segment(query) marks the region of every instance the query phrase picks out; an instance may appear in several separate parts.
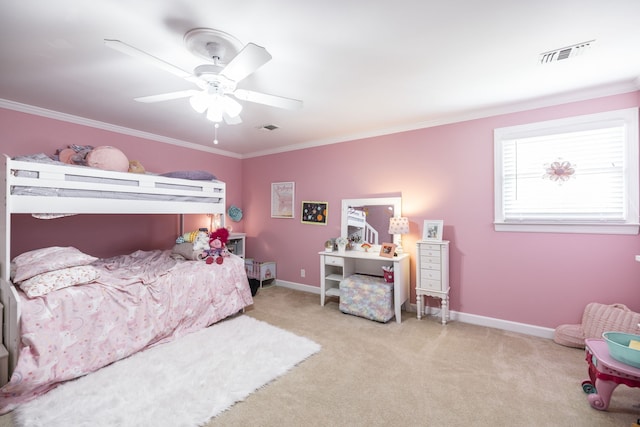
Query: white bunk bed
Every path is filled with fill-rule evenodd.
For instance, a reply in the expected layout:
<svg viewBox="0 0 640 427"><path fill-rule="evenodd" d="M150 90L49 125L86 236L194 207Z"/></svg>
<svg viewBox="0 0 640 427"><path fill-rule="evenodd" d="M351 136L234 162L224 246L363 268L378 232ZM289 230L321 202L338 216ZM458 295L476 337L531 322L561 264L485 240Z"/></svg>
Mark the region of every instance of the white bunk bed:
<svg viewBox="0 0 640 427"><path fill-rule="evenodd" d="M3 343L9 353L9 372L13 371L16 365L20 349L21 298L17 289L10 281L11 243L11 222L13 214L214 214L221 214L224 218L226 186L224 182L180 179L156 175L106 171L88 167L13 160L4 154L3 159L4 172L1 192L5 207L1 211L0 231L5 238L0 250L0 300L4 306ZM245 304L247 300L243 288L239 292L240 304ZM244 267L241 267L245 279ZM250 291L248 299L251 303Z"/></svg>

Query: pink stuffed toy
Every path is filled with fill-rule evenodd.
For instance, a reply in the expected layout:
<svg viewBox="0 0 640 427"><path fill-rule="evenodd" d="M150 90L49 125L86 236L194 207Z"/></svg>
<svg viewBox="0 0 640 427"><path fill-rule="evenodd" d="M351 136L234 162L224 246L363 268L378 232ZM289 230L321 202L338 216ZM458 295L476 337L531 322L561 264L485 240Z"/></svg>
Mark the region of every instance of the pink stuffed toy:
<svg viewBox="0 0 640 427"><path fill-rule="evenodd" d="M64 163L70 164L87 166L105 170L125 172L129 171L130 164L126 155L120 150L111 146L102 146L94 147L90 145L84 146L73 144L65 148L58 149L55 154L54 158Z"/></svg>
<svg viewBox="0 0 640 427"><path fill-rule="evenodd" d="M220 228L210 233L209 243L210 249L205 251L204 252L206 264L212 264L214 261L218 264L222 264L225 257L229 257L229 253L226 247L229 235L229 231L225 228Z"/></svg>

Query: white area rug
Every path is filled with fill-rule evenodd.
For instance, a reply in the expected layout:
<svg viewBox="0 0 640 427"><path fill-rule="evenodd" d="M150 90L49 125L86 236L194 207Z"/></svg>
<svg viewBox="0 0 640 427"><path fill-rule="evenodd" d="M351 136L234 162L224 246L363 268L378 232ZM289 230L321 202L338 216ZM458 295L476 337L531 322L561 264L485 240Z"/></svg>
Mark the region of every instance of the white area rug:
<svg viewBox="0 0 640 427"><path fill-rule="evenodd" d="M245 315L242 315L171 342L134 355L86 376L64 384L35 400L22 405L14 411L14 421L17 426L75 426L171 426L196 426L201 425L269 382L284 374L305 359L320 350L320 346L314 342Z"/></svg>

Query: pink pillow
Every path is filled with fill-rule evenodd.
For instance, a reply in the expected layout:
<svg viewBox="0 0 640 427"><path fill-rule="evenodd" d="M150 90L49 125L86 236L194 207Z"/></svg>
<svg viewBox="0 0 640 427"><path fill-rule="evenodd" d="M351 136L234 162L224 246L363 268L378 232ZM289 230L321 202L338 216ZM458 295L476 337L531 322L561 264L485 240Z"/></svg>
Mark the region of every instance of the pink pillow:
<svg viewBox="0 0 640 427"><path fill-rule="evenodd" d="M125 172L128 172L129 168L129 161L126 155L117 148L109 146L99 146L89 152L86 157L87 166L105 170Z"/></svg>
<svg viewBox="0 0 640 427"><path fill-rule="evenodd" d="M95 268L89 265L82 265L43 273L21 282L19 286L26 295L31 298L42 296L52 291L78 285L90 283L99 277L99 271Z"/></svg>
<svg viewBox="0 0 640 427"><path fill-rule="evenodd" d="M37 275L48 272L65 268L90 264L98 258L86 254L73 247L48 247L23 253L14 258L12 262L12 271L16 271L13 277L13 282L21 282Z"/></svg>

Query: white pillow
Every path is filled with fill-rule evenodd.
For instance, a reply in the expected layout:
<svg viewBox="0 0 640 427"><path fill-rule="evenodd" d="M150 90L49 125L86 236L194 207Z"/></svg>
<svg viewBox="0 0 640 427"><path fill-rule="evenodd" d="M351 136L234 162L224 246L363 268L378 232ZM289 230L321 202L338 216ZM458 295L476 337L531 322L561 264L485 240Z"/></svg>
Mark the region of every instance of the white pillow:
<svg viewBox="0 0 640 427"><path fill-rule="evenodd" d="M13 259L11 270L16 272L13 278L13 282L21 282L37 275L48 272L70 267L86 265L94 262L97 258L86 254L73 247L50 247L33 250L19 255Z"/></svg>
<svg viewBox="0 0 640 427"><path fill-rule="evenodd" d="M19 286L26 295L31 298L42 296L52 291L72 286L89 283L93 281L99 277L99 271L95 268L88 265L65 268L40 274L21 282Z"/></svg>

